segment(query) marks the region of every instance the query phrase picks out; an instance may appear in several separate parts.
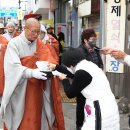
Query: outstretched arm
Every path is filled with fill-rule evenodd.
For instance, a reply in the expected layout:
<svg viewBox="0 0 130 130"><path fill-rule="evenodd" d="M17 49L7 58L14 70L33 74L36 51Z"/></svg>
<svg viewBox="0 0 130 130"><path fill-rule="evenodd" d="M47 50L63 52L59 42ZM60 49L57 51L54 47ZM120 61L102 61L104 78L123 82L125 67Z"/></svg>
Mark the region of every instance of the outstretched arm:
<svg viewBox="0 0 130 130"><path fill-rule="evenodd" d="M118 60L128 65L129 67L130 65L130 55L129 55L124 52L123 51L111 48L106 48L108 47L104 48L101 50L101 53L106 55L109 54L117 60Z"/></svg>
<svg viewBox="0 0 130 130"><path fill-rule="evenodd" d="M74 75L64 66L56 64L50 63L49 62L49 66L48 64L49 68L53 69L51 70L56 70L60 72L66 74L64 75L68 75L66 76L72 79L73 79Z"/></svg>
<svg viewBox="0 0 130 130"><path fill-rule="evenodd" d="M118 60L124 61L122 62L128 65L129 67L130 65L130 55L129 55L124 52L120 50L114 50L113 52L112 50L111 56Z"/></svg>

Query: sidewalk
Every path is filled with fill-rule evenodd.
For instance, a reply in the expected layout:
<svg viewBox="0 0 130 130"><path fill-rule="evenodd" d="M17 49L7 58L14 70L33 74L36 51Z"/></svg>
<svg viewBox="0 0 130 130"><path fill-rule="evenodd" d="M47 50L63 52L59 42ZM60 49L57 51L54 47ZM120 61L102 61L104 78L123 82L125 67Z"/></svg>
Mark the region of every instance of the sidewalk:
<svg viewBox="0 0 130 130"><path fill-rule="evenodd" d="M63 111L65 122L65 126L66 130L76 130L75 125L76 116L75 118L76 110L75 112L76 109L76 104L74 103L65 103L61 104L63 105ZM128 118L127 114L120 114L120 123L121 129L119 130L130 130L130 127L128 125ZM2 124L0 121L0 130L4 130L2 128Z"/></svg>
<svg viewBox="0 0 130 130"><path fill-rule="evenodd" d="M75 118L76 120L75 116L76 112L75 113L76 108L76 104L74 103L63 103L63 111L64 115L65 123L66 130L76 130L75 127ZM120 114L120 123L121 129L119 130L130 130L130 127L128 125L128 118L127 114Z"/></svg>

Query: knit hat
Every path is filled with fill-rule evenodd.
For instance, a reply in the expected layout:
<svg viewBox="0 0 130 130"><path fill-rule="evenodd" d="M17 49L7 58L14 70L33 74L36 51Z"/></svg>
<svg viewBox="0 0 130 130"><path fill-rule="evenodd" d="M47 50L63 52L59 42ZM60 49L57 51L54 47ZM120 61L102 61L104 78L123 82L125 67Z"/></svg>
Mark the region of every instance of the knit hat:
<svg viewBox="0 0 130 130"><path fill-rule="evenodd" d="M15 29L15 24L13 22L9 22L6 26L7 27L9 26L13 26Z"/></svg>
<svg viewBox="0 0 130 130"><path fill-rule="evenodd" d="M45 32L45 35L43 39L43 43L46 44L46 41L49 40L49 35L48 37L47 30L46 31L45 26L41 24L41 32Z"/></svg>
<svg viewBox="0 0 130 130"><path fill-rule="evenodd" d="M47 33L47 31L44 25L41 24L41 31Z"/></svg>

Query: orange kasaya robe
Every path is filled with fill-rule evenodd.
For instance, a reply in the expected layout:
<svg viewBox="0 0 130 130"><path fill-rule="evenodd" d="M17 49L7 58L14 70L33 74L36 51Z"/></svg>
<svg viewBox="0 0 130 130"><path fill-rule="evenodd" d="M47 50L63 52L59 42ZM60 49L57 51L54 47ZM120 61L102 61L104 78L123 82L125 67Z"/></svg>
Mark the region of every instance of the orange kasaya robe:
<svg viewBox="0 0 130 130"><path fill-rule="evenodd" d="M51 44L47 42L45 45L47 46L51 53L53 57L56 61L58 64L59 62L59 57L56 52L53 46L51 45L49 45Z"/></svg>
<svg viewBox="0 0 130 130"><path fill-rule="evenodd" d="M16 30L13 36L13 38L20 35L21 33L17 31Z"/></svg>
<svg viewBox="0 0 130 130"><path fill-rule="evenodd" d="M8 41L4 36L0 35L0 44L8 44Z"/></svg>
<svg viewBox="0 0 130 130"><path fill-rule="evenodd" d="M0 55L0 96L4 95L3 94L4 86L4 68L3 70L4 66L3 68L4 64L4 57L7 45L9 41L4 37L5 36L0 35L0 42L1 46ZM13 37L15 37L21 34L19 32L15 32Z"/></svg>
<svg viewBox="0 0 130 130"><path fill-rule="evenodd" d="M48 41L47 39L47 43L50 43L55 50L58 57L59 57L59 44L57 40L52 36L49 34L48 33L49 39Z"/></svg>
<svg viewBox="0 0 130 130"><path fill-rule="evenodd" d="M42 109L42 105L44 105L43 100L43 90L47 89L46 88L45 83L46 85L46 81L42 80L40 80L33 78L29 78L27 84L27 88L25 98L25 108L23 117L19 127L18 130L41 130L41 121ZM59 82L57 78L52 78L51 81L51 92L52 96L53 110L55 115L54 130L65 130L63 113L62 110L62 106L60 94L59 87L58 87ZM34 56L28 56L21 59L22 65L31 68L36 68L36 64L35 66L36 61L46 60L53 63L57 63L56 62L51 55L51 53L47 47L47 46L44 45L41 40L38 39L36 52ZM7 130L5 127L4 130Z"/></svg>
<svg viewBox="0 0 130 130"><path fill-rule="evenodd" d="M0 96L4 95L3 94L4 86L4 68L3 70L4 66L3 68L4 64L4 56L7 45L8 44L8 40L4 37L1 35L0 36L0 42L1 46L0 53Z"/></svg>

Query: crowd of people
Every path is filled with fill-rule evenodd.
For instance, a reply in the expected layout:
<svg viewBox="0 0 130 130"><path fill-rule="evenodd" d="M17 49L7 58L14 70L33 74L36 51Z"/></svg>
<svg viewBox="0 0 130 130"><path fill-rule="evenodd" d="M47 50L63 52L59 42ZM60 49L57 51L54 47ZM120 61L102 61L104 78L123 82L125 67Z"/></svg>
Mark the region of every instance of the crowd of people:
<svg viewBox="0 0 130 130"><path fill-rule="evenodd" d="M3 123L4 130L65 130L64 118L63 116L62 103L60 93L60 83L59 78L62 82L63 86L66 95L70 98L76 97L77 104L76 111L76 130L120 130L119 113L116 101L114 96L111 90L108 80L103 71L103 62L101 58L101 54L105 55L109 54L118 60L127 64L130 66L130 56L120 50L115 49L106 47L101 50L96 45L97 36L93 29L86 29L82 31L81 38L81 43L79 47L75 48L70 48L64 52L64 33L60 32L56 36L53 31L53 27L49 25L46 27L37 20L33 18L29 18L26 22L22 32L17 32L14 22L10 22L6 25L6 29L2 23L0 23L0 64L1 62L0 70L0 95L2 98L0 110L0 115L2 119ZM47 61L47 69L53 71L58 71L50 78L48 78L46 73L41 70L37 66L37 61ZM70 83L70 77L73 80Z"/></svg>

